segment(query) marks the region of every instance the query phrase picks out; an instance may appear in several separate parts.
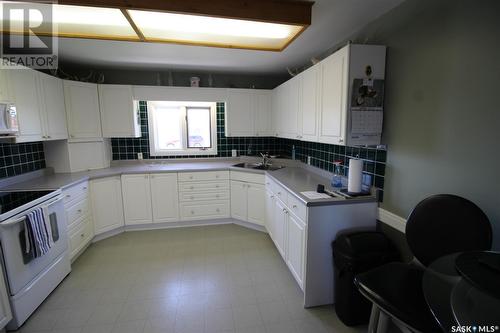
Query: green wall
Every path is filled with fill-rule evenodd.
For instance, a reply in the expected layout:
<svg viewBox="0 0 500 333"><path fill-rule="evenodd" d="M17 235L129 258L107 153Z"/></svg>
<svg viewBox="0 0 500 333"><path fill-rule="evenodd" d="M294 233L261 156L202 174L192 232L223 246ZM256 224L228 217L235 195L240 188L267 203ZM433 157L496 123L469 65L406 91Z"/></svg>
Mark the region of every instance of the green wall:
<svg viewBox="0 0 500 333"><path fill-rule="evenodd" d="M470 199L482 208L489 217L494 227L494 247L500 250L500 17L500 0L432 0L408 0L399 7L380 18L351 38L357 42L380 43L388 45L386 79L386 107L383 142L388 145L387 164L383 208L406 218L415 205L422 199L430 195L440 193L452 193Z"/></svg>

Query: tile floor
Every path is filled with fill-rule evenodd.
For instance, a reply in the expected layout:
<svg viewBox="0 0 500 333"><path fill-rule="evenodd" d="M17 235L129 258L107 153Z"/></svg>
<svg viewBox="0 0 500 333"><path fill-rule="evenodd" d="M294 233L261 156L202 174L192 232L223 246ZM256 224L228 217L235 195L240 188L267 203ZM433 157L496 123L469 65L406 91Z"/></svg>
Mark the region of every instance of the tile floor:
<svg viewBox="0 0 500 333"><path fill-rule="evenodd" d="M21 328L21 332L112 333L160 332L167 333L201 332L212 333L232 332L279 333L363 332L367 329L350 329L340 323L331 306L306 310L302 306L302 294L267 234L231 224L227 225L129 232L101 241L90 246L73 265L72 272Z"/></svg>

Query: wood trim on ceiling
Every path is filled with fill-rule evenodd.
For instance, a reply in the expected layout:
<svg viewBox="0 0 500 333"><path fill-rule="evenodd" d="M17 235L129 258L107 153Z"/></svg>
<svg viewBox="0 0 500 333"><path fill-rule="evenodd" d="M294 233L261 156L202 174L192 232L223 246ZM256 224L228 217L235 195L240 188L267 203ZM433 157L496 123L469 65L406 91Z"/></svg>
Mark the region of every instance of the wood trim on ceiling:
<svg viewBox="0 0 500 333"><path fill-rule="evenodd" d="M311 25L311 17L313 1L293 0L180 0L73 0L42 0L36 2L47 3L52 3L62 5L70 5L100 7L124 9L131 9L154 11L158 11L218 17L276 23L307 26Z"/></svg>

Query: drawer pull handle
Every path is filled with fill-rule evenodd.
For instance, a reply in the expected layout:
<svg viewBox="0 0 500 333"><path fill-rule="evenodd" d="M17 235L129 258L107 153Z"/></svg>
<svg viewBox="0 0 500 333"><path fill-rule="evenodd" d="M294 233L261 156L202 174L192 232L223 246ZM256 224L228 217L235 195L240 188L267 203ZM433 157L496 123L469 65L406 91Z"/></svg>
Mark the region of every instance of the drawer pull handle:
<svg viewBox="0 0 500 333"><path fill-rule="evenodd" d="M278 195L281 195L281 192L277 192Z"/></svg>
<svg viewBox="0 0 500 333"><path fill-rule="evenodd" d="M274 195L271 195L270 198L274 198Z"/></svg>
<svg viewBox="0 0 500 333"><path fill-rule="evenodd" d="M77 212L80 213L82 212L82 209L78 209Z"/></svg>
<svg viewBox="0 0 500 333"><path fill-rule="evenodd" d="M287 213L286 212L286 209L284 208L283 207L283 212Z"/></svg>
<svg viewBox="0 0 500 333"><path fill-rule="evenodd" d="M81 189L86 190L87 190L87 187L84 187Z"/></svg>
<svg viewBox="0 0 500 333"><path fill-rule="evenodd" d="M83 232L80 236L82 237L80 238L84 238L85 236L85 234Z"/></svg>
<svg viewBox="0 0 500 333"><path fill-rule="evenodd" d="M292 208L297 208L297 205L293 205Z"/></svg>
<svg viewBox="0 0 500 333"><path fill-rule="evenodd" d="M67 198L71 198L71 195L67 194L66 197Z"/></svg>
<svg viewBox="0 0 500 333"><path fill-rule="evenodd" d="M217 188L219 188L219 185L214 186Z"/></svg>

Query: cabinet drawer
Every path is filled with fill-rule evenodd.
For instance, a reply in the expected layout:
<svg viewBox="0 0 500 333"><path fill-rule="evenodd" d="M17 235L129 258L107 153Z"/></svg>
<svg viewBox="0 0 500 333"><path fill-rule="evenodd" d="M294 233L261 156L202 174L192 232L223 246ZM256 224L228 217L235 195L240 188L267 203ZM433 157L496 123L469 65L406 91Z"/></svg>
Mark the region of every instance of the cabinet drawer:
<svg viewBox="0 0 500 333"><path fill-rule="evenodd" d="M231 171L230 174L231 180L235 180L244 182L248 182L260 184L264 184L265 182L265 175L263 174L250 173L246 172L235 171Z"/></svg>
<svg viewBox="0 0 500 333"><path fill-rule="evenodd" d="M306 205L302 202L296 197L292 194L291 193L287 193L288 199L288 203L287 205L290 211L292 212L303 221L306 221L307 209Z"/></svg>
<svg viewBox="0 0 500 333"><path fill-rule="evenodd" d="M84 216L89 215L89 201L90 200L86 199L78 202L71 206L66 209L67 223L68 227L71 227L74 223L75 221Z"/></svg>
<svg viewBox="0 0 500 333"><path fill-rule="evenodd" d="M70 257L72 258L92 239L93 235L92 225L90 219L87 218L81 223L77 226L74 231L70 233L69 237L70 253L71 253Z"/></svg>
<svg viewBox="0 0 500 333"><path fill-rule="evenodd" d="M63 201L66 205L67 204L79 198L83 197L88 196L89 192L89 186L87 181L83 182L82 182L64 190L63 191Z"/></svg>
<svg viewBox="0 0 500 333"><path fill-rule="evenodd" d="M208 181L215 180L225 180L229 179L229 171L210 171L208 172L191 172L179 173L178 176L178 180L182 182Z"/></svg>
<svg viewBox="0 0 500 333"><path fill-rule="evenodd" d="M226 201L213 201L190 203L180 203L181 217L184 220L206 219L219 218L228 218L230 214L230 205L229 201L225 200Z"/></svg>
<svg viewBox="0 0 500 333"><path fill-rule="evenodd" d="M228 190L229 188L229 181L223 181L221 182L201 182L195 183L197 182L189 183L180 183L179 186L179 191L183 192L187 192L210 191L215 191Z"/></svg>
<svg viewBox="0 0 500 333"><path fill-rule="evenodd" d="M288 203L288 193L283 187L273 180L268 177L266 177L266 187L271 190L272 193L284 203L287 205Z"/></svg>
<svg viewBox="0 0 500 333"><path fill-rule="evenodd" d="M181 202L197 201L218 200L229 200L230 196L229 191L221 191L219 192L201 192L197 193L191 192L183 192L179 194L179 198Z"/></svg>

